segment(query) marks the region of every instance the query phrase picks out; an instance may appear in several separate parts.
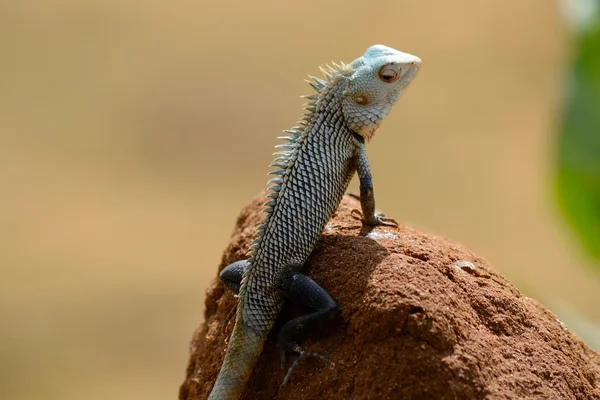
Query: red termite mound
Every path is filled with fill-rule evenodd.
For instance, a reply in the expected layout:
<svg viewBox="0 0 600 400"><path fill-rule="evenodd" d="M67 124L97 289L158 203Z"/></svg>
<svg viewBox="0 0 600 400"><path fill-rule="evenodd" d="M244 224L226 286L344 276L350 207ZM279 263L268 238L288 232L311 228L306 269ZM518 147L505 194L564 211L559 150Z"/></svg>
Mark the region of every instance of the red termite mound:
<svg viewBox="0 0 600 400"><path fill-rule="evenodd" d="M245 390L244 399L491 399L600 399L600 355L588 347L550 312L536 301L524 296L507 280L501 276L482 258L460 245L404 225L398 229L382 227L367 231L349 214L353 208L360 208L357 201L347 196L328 225L308 264L308 274L338 301L341 312L328 331L304 343L305 347L330 359L332 364L313 358L304 359L295 370L288 384L280 387L286 372L281 367L274 337L269 340ZM186 378L180 390L179 400L206 399L218 373L233 325L233 319L226 326L224 322L235 303L234 296L216 279L207 291L205 317L193 337ZM260 220L264 194L242 210L219 268L244 257ZM289 309L279 319L286 321L291 315Z"/></svg>

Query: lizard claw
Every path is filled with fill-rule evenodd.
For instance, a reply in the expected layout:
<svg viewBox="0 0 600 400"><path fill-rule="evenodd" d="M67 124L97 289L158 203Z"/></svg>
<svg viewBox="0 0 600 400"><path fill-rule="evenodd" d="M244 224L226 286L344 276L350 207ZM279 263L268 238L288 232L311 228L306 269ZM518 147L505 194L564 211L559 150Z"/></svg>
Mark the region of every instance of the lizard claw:
<svg viewBox="0 0 600 400"><path fill-rule="evenodd" d="M398 228L399 226L398 222L392 218L387 217L380 213L375 213L371 219L365 219L361 211L357 209L353 209L351 212L351 217L362 221L364 225L373 226L386 226Z"/></svg>
<svg viewBox="0 0 600 400"><path fill-rule="evenodd" d="M237 303L236 303L229 312L225 319L223 320L222 325L222 329L225 330L233 316L236 314L237 310Z"/></svg>
<svg viewBox="0 0 600 400"><path fill-rule="evenodd" d="M285 368L286 361L287 355L286 356L286 351L280 348L279 353L280 351L280 368L283 369Z"/></svg>
<svg viewBox="0 0 600 400"><path fill-rule="evenodd" d="M296 345L292 351L299 353L299 355L292 365L288 370L281 386L282 387L286 385L289 380L291 375L293 371L299 364L301 360L307 356L318 358L333 365L336 364L326 357L320 354L313 352L308 351L297 345ZM282 356L282 362L285 362L285 351L282 351L283 355Z"/></svg>
<svg viewBox="0 0 600 400"><path fill-rule="evenodd" d="M395 219L387 217L380 213L375 213L373 221L366 222L366 224L376 226L386 226L398 228L399 226L398 222Z"/></svg>
<svg viewBox="0 0 600 400"><path fill-rule="evenodd" d="M363 216L362 212L358 209L352 209L350 214L352 218L363 221Z"/></svg>

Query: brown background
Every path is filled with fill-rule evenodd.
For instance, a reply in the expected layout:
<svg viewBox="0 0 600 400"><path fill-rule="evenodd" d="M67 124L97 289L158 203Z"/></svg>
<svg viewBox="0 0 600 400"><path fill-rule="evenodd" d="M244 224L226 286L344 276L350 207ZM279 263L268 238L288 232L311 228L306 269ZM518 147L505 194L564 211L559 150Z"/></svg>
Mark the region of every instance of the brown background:
<svg viewBox="0 0 600 400"><path fill-rule="evenodd" d="M0 3L0 240L0 397L5 399L55 398L66 399L174 399L185 370L188 341L202 316L204 289L212 278L241 206L263 188L276 136L300 117L300 95L310 92L302 78L330 60L352 61L371 44L382 43L420 56L424 63L419 76L369 146L379 208L403 221L462 242L487 259L528 294L541 300L591 344L600 348L600 280L559 217L552 200L551 171L554 132L560 104L561 79L568 60L570 39L556 3L545 0L477 1L372 1L237 2L56 0L43 2L17 1Z"/></svg>

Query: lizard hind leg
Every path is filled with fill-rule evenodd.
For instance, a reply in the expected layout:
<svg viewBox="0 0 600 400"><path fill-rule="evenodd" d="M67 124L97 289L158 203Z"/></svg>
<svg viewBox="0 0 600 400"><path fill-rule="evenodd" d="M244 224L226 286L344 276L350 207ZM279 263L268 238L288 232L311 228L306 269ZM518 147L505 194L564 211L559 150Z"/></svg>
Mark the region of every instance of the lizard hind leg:
<svg viewBox="0 0 600 400"><path fill-rule="evenodd" d="M321 355L306 350L297 344L311 334L319 331L329 323L339 312L338 306L334 299L321 287L309 277L291 269L286 275L282 284L282 289L288 299L291 303L304 309L308 309L312 312L293 319L285 324L281 329L278 336L278 344L281 354L282 368L285 364L286 353L293 352L300 354L289 369L283 381L282 387L288 382L292 372L302 359L309 355L333 363Z"/></svg>
<svg viewBox="0 0 600 400"><path fill-rule="evenodd" d="M223 270L219 273L219 277L229 290L230 289L235 295L239 294L243 273L247 266L249 260L241 260L230 264L223 268Z"/></svg>
<svg viewBox="0 0 600 400"><path fill-rule="evenodd" d="M239 293L243 273L246 268L248 264L247 260L241 260L228 265L218 274L220 278L227 288L233 292L236 297ZM230 311L223 322L223 327L226 327L231 319L235 314L237 310L237 303Z"/></svg>

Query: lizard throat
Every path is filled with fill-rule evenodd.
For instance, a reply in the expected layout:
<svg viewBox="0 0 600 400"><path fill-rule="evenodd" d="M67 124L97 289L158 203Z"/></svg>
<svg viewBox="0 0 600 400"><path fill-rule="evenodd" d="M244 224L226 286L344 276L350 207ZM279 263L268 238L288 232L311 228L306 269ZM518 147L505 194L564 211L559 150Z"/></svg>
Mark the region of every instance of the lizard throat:
<svg viewBox="0 0 600 400"><path fill-rule="evenodd" d="M379 129L379 125L376 125L376 126L364 132L363 135L368 143L370 141L378 130Z"/></svg>

